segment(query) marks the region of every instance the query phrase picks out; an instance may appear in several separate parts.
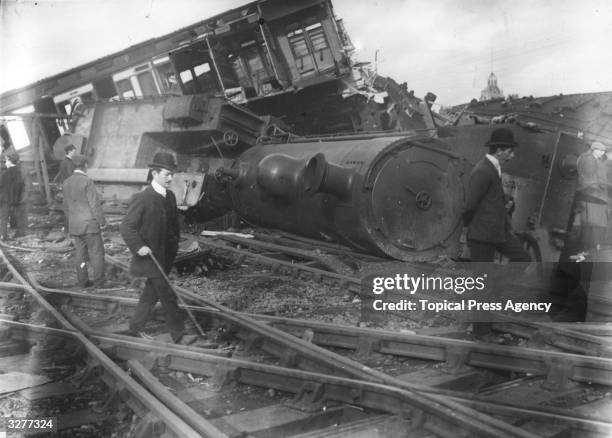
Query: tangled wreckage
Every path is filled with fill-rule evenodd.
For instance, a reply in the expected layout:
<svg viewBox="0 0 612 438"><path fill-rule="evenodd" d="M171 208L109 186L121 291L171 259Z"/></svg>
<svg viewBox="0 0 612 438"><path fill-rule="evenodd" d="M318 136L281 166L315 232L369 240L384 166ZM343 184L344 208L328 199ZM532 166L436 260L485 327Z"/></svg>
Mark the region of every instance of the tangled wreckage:
<svg viewBox="0 0 612 438"><path fill-rule="evenodd" d="M180 167L172 184L181 208L190 221L205 221L233 211L252 224L278 228L313 238L341 242L356 249L401 260L431 260L441 255L456 256L459 250L460 220L470 168L482 156L484 143L498 123L509 125L522 148L503 176L504 186L517 203L512 222L539 260L557 261L566 237L576 183L576 160L592 140L612 141L609 124L612 93L478 102L450 110L445 116L432 112L433 93L420 100L404 86L351 60L352 46L341 21L335 18L330 0L312 0L305 2L257 1L22 89L0 95L3 115L31 103L41 118L28 129L41 133L34 154L40 157L39 175L54 174L66 143L74 144L89 158L89 175L96 181L108 208L122 208L147 179L147 164L158 150L175 153Z"/></svg>

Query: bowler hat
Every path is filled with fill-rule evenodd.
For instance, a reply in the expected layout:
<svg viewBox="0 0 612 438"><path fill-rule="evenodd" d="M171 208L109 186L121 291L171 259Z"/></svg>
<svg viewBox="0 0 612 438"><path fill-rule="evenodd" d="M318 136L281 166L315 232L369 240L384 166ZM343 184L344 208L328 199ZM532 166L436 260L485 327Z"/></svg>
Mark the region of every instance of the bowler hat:
<svg viewBox="0 0 612 438"><path fill-rule="evenodd" d="M163 168L172 171L176 170L177 166L174 156L170 153L161 151L163 152L157 152L154 156L152 162L148 164L148 167L157 168Z"/></svg>
<svg viewBox="0 0 612 438"><path fill-rule="evenodd" d="M514 139L513 133L510 129L504 128L496 128L491 134L489 141L484 145L488 147L494 146L511 147L518 147L518 143Z"/></svg>
<svg viewBox="0 0 612 438"><path fill-rule="evenodd" d="M87 163L88 161L86 157L82 155L76 155L72 157L72 160L76 168L83 168Z"/></svg>

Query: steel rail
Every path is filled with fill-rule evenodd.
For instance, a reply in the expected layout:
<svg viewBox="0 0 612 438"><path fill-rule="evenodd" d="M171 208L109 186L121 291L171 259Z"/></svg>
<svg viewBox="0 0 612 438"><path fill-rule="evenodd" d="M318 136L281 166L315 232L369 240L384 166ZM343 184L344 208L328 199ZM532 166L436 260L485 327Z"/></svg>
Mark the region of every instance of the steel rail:
<svg viewBox="0 0 612 438"><path fill-rule="evenodd" d="M224 236L223 235L216 237L206 237L206 241L218 238L224 241L239 245L242 245L262 251L272 251L308 260L311 262L316 262L325 267L331 272L338 273L321 256L314 253L315 252L296 248L292 248L274 243L265 242L255 239L246 239L228 235ZM202 237L197 238L202 240Z"/></svg>
<svg viewBox="0 0 612 438"><path fill-rule="evenodd" d="M12 265L2 250L0 250L0 263L7 268L12 276L37 302L63 326L64 330L72 332L72 336L83 346L91 358L102 367L107 374L116 382L117 386L128 390L137 400L166 425L166 427L179 437L190 437L197 438L201 436L188 425L149 393L110 359L92 342L79 332L50 304L30 285ZM4 321L5 325L10 323Z"/></svg>
<svg viewBox="0 0 612 438"><path fill-rule="evenodd" d="M188 372L206 376L212 379L214 386L219 388L234 381L242 384L274 389L296 394L296 400L314 404L335 401L393 413L405 418L410 417L413 428L421 428L436 433L443 429L445 437L452 431L453 436L467 437L515 436L534 438L533 434L523 431L519 434L510 435L494 427L484 426L473 418L453 409L440 407L435 413L429 412L430 402L408 391L385 385L329 375L210 355L206 353L182 350L180 346L168 347L141 343L139 339L127 336L101 336L93 335L92 339L111 355L121 360L129 361L146 356L148 360L154 361L160 366L179 371ZM32 329L24 324L7 321L8 325L23 330ZM41 333L58 333L45 327L34 327Z"/></svg>
<svg viewBox="0 0 612 438"><path fill-rule="evenodd" d="M446 431L456 431L460 437L462 432L469 436L533 436L529 433L514 427L500 429L497 425L481 421L486 420L486 416L478 413L475 417L470 409L458 410L449 406L442 398L433 411L429 397L412 391L383 384L312 372L210 355L203 353L189 352L146 345L95 335L94 339L109 346L110 353L125 360L136 357L142 357L143 353L158 355L161 365L172 369L206 375L213 378L219 384L229 383L234 380L244 384L301 394L311 403L328 400L352 404L405 416L409 415L415 423L420 421L425 429L434 431L440 428ZM437 426L430 429L429 424Z"/></svg>
<svg viewBox="0 0 612 438"><path fill-rule="evenodd" d="M457 368L465 365L502 371L526 373L547 377L550 386L563 387L570 381L582 383L595 383L608 386L612 385L612 359L515 346L505 346L493 344L484 344L471 341L433 336L392 332L388 331L339 325L322 322L264 315L247 314L225 309L221 312L216 306L199 297L206 307L188 306L189 309L207 318L218 319L240 326L240 317L252 322L257 321L300 339L307 330L312 330L313 334L312 343L326 347L334 347L354 350L359 354L379 353L442 362ZM76 300L75 305L80 300L94 300L105 303L119 303L127 307L136 306L137 299L110 297L51 289L40 286L35 279L30 278L34 286L42 292L56 294ZM270 347L271 352L282 357L282 346ZM177 292L184 292L183 288L177 288ZM247 342L255 342L243 336ZM258 330L259 335L263 336L264 332ZM294 357L294 362L300 358Z"/></svg>
<svg viewBox="0 0 612 438"><path fill-rule="evenodd" d="M563 326L558 326L548 323L542 323L523 320L495 312L488 312L493 320L492 329L500 332L513 334L533 341L536 345L549 344L561 349L589 355L611 357L612 353L612 341ZM347 275L332 273L319 269L283 261L270 257L240 249L212 241L208 238L198 237L198 241L220 251L232 252L240 257L252 257L256 262L268 265L278 270L282 267L293 273L300 271L308 273L316 281L321 283L324 279L335 283L356 294L360 294L362 287L361 280ZM221 237L222 240L247 246L255 244L246 240L241 243L239 238L235 237L229 238ZM443 300L434 294L430 294L425 297L429 300L442 302ZM437 273L447 272L444 270L436 270ZM448 270L448 275L457 274ZM294 248L288 248L288 253L292 252Z"/></svg>
<svg viewBox="0 0 612 438"><path fill-rule="evenodd" d="M434 399L430 395L417 392L414 388L400 380L374 370L359 363L330 352L322 348L307 342L243 315L236 315L229 309L220 305L207 302L192 292L183 288L176 287L177 292L181 293L183 297L208 306L225 313L225 319L235 327L240 327L243 337L247 342L254 337L263 340L262 349L280 357L282 363L320 372L339 375L344 377L382 384L386 383L403 389L420 403L426 406L426 414L431 416L444 415L444 411L451 410L457 418L470 422L472 426L484 429L496 429L498 437L506 437L523 436L524 431L498 419L482 414L455 401Z"/></svg>
<svg viewBox="0 0 612 438"><path fill-rule="evenodd" d="M532 407L515 405L492 401L485 397L416 385L412 385L420 392L430 393L435 397L439 397L442 403L447 397L463 404L493 415L512 416L523 418L529 418L539 422L560 423L577 431L612 435L612 423L603 418L583 415L567 410L548 407L537 407L537 411ZM189 368L176 368L182 371L208 375L215 377L218 369L215 364L216 353L203 349L150 340L136 339L130 336L120 335L113 335L92 329L81 322L75 321L76 317L72 316L68 318L78 326L83 328L92 339L101 345L105 350L126 360L142 357L152 353L162 359L161 365L168 366L170 356L175 363L182 363L183 359L193 359L192 353L199 356L200 365L190 362ZM26 324L0 320L17 329L37 330L43 333L64 335L73 333L64 330L37 326L30 327ZM279 387L272 384L272 388L285 390L284 386ZM262 384L255 382L245 382L257 386ZM385 410L384 404L376 409ZM241 366L249 362L239 361ZM352 404L360 404L353 400ZM266 385L270 385L266 379ZM224 373L229 371L224 369Z"/></svg>
<svg viewBox="0 0 612 438"><path fill-rule="evenodd" d="M328 281L346 288L355 294L359 294L361 290L361 281L352 277L307 266L301 265L267 256L240 249L235 248L226 244L215 242L207 238L198 237L197 240L208 247L212 247L217 250L223 252L223 251L231 253L235 255L240 259L250 258L259 263L273 267L274 272L283 268L297 275L301 272L305 272L313 279L318 282L323 282Z"/></svg>
<svg viewBox="0 0 612 438"><path fill-rule="evenodd" d="M279 378L281 386L273 386L273 382L263 376L240 382L247 384L268 387L293 392L302 387L286 381L285 376L291 377L299 373L322 376L322 374L238 360L189 351L184 351L180 348L161 348L142 345L134 346L139 352L129 351L129 344L132 340L122 340L117 337L111 338L107 336L94 335L93 338L102 343L108 344L114 354L119 355L124 358L141 356L144 351L154 352L164 358L161 365L187 372L201 373L205 372L222 380L227 379L240 379L249 371L255 374L271 369ZM560 422L582 431L610 434L612 430L612 423L598 418L584 418L569 411L552 409L548 412L534 412L527 408L521 408L503 409L493 403L489 406L490 400L483 399L479 400L460 397L455 397L458 403L473 405L493 414L514 415L519 415L523 418L534 418L540 421ZM380 404L365 406L389 412L389 399ZM443 404L448 396L443 394L431 394ZM351 402L338 396L337 400L360 405L359 398L354 398ZM323 375L330 380L338 379L355 381L342 377ZM392 410L393 413L402 414L402 410ZM391 387L411 394L406 389ZM217 366L221 366L222 372L220 377ZM389 385L374 384L378 388ZM308 379L300 382L308 385ZM462 413L454 412L459 416L463 417ZM418 407L426 411L426 407ZM363 385L367 383L359 380ZM423 388L425 393L427 388Z"/></svg>
<svg viewBox="0 0 612 438"><path fill-rule="evenodd" d="M262 343L261 348L281 358L286 365L292 365L329 373L337 370L333 367L321 367L311 355L297 348L297 344L303 341L290 335L289 343L279 343L277 339L266 337L266 333L260 331L259 335L266 338ZM340 356L332 354L332 358L335 357L341 360L343 364L348 363L345 367L346 371L350 371L350 367L354 369L356 364L362 371L367 370L383 381L387 379L386 383L408 390L436 394L442 397L451 397L462 405L466 404L465 395L454 391L437 390L432 388L410 384L375 371ZM221 318L235 326L241 327L247 334L241 337L247 342L253 341L249 336L249 324L245 326L244 321L234 318L244 315L227 309L219 312L219 305L208 303L207 308L192 307L192 310L203 313L206 317ZM495 413L504 412L507 416L508 412L517 412L517 406L499 405ZM591 419L583 419L571 418L574 425L580 422L588 424L580 426L584 428L591 428L590 421L598 421ZM488 400L484 401L471 399L468 403L480 406L484 403L493 403ZM546 418L553 416L557 421L564 417L559 414L543 413ZM371 380L373 376L361 373L357 373L357 378ZM135 301L123 297L120 301L127 306L130 301L135 305ZM318 357L322 358L324 354L331 354L325 350L317 351ZM116 298L100 297L102 301L114 300ZM268 323L274 317L264 317L264 322ZM471 345L479 345L468 341L463 341ZM531 416L537 416L541 414L531 412ZM76 293L70 293L70 297L75 295L80 299ZM93 295L87 294L87 298L91 299ZM176 288L183 293L183 288ZM520 412L524 413L525 409L521 408ZM291 351L291 355L287 355L287 351ZM203 301L201 297L195 297ZM345 372L340 375L347 375ZM352 377L349 372L348 376Z"/></svg>
<svg viewBox="0 0 612 438"><path fill-rule="evenodd" d="M349 349L368 354L372 352L407 357L446 362L455 367L466 365L504 371L521 372L548 377L553 380L562 378L583 383L596 383L608 386L612 385L612 359L531 348L478 343L470 341L450 338L393 332L374 329L362 328L312 321L261 315L251 315L256 319L299 337L307 330L312 330L314 334L312 342L321 345ZM564 381L559 381L559 386L563 385Z"/></svg>

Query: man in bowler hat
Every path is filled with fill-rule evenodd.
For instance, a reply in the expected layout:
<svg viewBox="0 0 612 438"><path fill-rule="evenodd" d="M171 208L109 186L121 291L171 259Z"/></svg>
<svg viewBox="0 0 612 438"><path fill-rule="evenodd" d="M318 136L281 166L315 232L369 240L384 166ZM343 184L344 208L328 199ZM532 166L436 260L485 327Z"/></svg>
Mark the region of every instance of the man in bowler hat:
<svg viewBox="0 0 612 438"><path fill-rule="evenodd" d="M507 128L498 128L493 131L489 140L485 145L488 149L488 153L475 166L471 172L467 200L463 215L464 225L467 229L467 240L472 262L492 262L496 251L509 258L510 262L528 262L532 259L517 237L512 233L508 211L511 207L511 203L504 194L501 177L501 166L513 158L515 149L518 145L515 140L512 131Z"/></svg>
<svg viewBox="0 0 612 438"><path fill-rule="evenodd" d="M86 175L87 159L81 155L75 155L71 158L75 167L72 175L63 182L62 187L66 217L69 227L67 231L72 238L75 249L77 280L80 287L92 287L101 288L104 280L104 246L101 233L106 225L105 217L103 212L101 199L91 178ZM88 260L92 268L93 282L89 280L87 266Z"/></svg>
<svg viewBox="0 0 612 438"><path fill-rule="evenodd" d="M155 258L167 274L171 269L178 250L179 236L179 220L175 195L169 188L176 166L175 157L167 152L157 152L149 166L152 179L150 184L142 191L133 196L120 228L121 234L132 254L130 273L135 276L147 277L144 289L130 323L130 334L141 335L157 301L161 301L167 326L173 341L178 344L184 341L184 318L177 304L177 299L159 270L151 256Z"/></svg>
<svg viewBox="0 0 612 438"><path fill-rule="evenodd" d="M76 154L76 148L73 144L68 144L64 149L65 153L65 157L60 163L59 171L54 179L54 181L61 184L68 178L72 175L75 168L75 162L73 161Z"/></svg>

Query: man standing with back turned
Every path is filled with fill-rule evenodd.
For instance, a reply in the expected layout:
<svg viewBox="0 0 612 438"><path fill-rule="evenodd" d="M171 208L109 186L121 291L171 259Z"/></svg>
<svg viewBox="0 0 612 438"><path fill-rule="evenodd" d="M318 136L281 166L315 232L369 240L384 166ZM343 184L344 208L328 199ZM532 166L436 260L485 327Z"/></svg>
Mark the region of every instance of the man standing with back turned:
<svg viewBox="0 0 612 438"><path fill-rule="evenodd" d="M101 233L106 224L100 197L95 187L93 180L86 175L87 159L81 155L76 155L72 157L75 167L73 174L65 180L62 186L66 215L69 226L68 232L72 238L76 250L77 278L79 286L84 287L93 286L97 288L101 288L104 280L104 246ZM92 265L93 283L88 279L87 260Z"/></svg>
<svg viewBox="0 0 612 438"><path fill-rule="evenodd" d="M148 278L130 324L130 333L134 335L142 333L157 301L161 301L166 321L172 340L176 343L182 343L184 336L184 319L178 306L176 297L152 258L156 259L167 274L171 269L178 250L179 236L179 221L175 195L168 189L176 169L176 163L173 155L166 152L157 152L149 166L152 179L151 184L142 191L133 196L126 214L120 228L123 237L133 256L130 267L130 273L135 276Z"/></svg>
<svg viewBox="0 0 612 438"><path fill-rule="evenodd" d="M64 149L65 153L65 157L60 163L60 167L58 172L54 180L56 183L61 184L68 178L72 175L75 168L75 164L73 159L76 154L76 148L73 144L68 144Z"/></svg>
<svg viewBox="0 0 612 438"><path fill-rule="evenodd" d="M463 216L464 220L464 226L468 228L467 233L468 245L473 262L492 262L496 251L509 258L510 262L528 262L532 259L529 254L522 246L518 238L512 233L508 211L509 205L503 190L501 175L501 165L513 158L515 148L519 146L515 141L512 131L506 128L498 128L493 131L489 140L485 145L489 150L485 157L475 165L470 176L469 188L466 205Z"/></svg>

